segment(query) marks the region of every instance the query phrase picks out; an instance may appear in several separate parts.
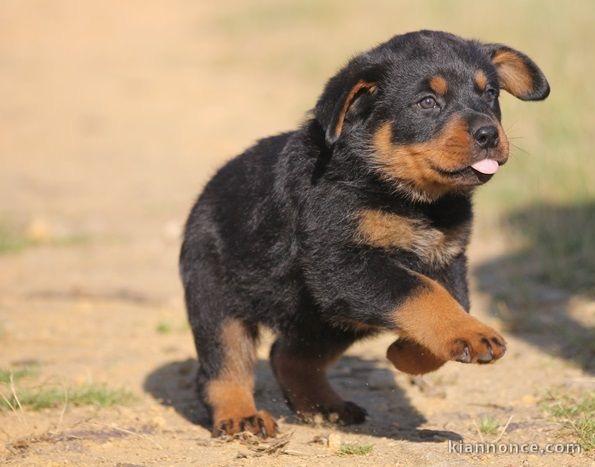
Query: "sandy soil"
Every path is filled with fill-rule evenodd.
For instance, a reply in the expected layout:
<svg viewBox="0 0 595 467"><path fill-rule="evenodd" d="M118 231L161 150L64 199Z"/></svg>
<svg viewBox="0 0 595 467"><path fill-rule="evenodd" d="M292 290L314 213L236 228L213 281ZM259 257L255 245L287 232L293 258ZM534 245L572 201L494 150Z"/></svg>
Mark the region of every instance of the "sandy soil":
<svg viewBox="0 0 595 467"><path fill-rule="evenodd" d="M574 439L538 405L546 390L582 391L593 386L593 367L576 362L550 334L505 333L510 344L508 356L495 365L484 367L450 364L420 383L392 370L384 355L392 335L356 344L331 372L332 382L346 397L369 409L369 421L357 428L301 425L285 407L266 360L270 337L260 346L256 393L258 404L278 416L285 445L250 444L250 440L212 441L193 392L194 349L185 318L176 265L180 227L195 195L220 163L259 136L292 127L311 104L322 81L282 68L272 81L260 70L264 56L255 53L252 64L224 40L226 25L208 2L85 2L84 11L78 2L24 2L4 0L0 13L0 213L42 240L42 245L0 257L0 368L34 360L40 366L39 384L73 385L90 381L128 388L139 396L135 404L104 409L67 407L36 412L26 411L0 412L0 462L16 465L95 464L140 465L312 465L394 464L593 465L590 455L464 454L449 452L449 442L555 443ZM592 301L559 293L546 294L536 306L552 319L572 320L582 331L591 329L595 309ZM508 251L497 235L475 239L470 256L474 266L496 263ZM473 312L500 330L504 326L489 313L493 306L490 285L480 287L473 279ZM374 449L366 456L339 456L338 443L372 444ZM495 434L482 434L477 423L487 415L501 423ZM243 52L260 46L257 36L242 39ZM298 41L278 34L289 51ZM329 73L341 60L322 65ZM303 34L321 34L303 25ZM157 332L161 323L168 323L168 332ZM315 441L330 436L330 446Z"/></svg>

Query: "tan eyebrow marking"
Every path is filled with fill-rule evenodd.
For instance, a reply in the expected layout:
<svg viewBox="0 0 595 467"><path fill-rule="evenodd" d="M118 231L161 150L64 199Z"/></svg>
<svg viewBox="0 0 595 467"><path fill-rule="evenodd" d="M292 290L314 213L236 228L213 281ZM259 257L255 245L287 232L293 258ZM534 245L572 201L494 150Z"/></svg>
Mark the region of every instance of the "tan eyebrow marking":
<svg viewBox="0 0 595 467"><path fill-rule="evenodd" d="M446 93L448 89L448 84L446 80L441 76L438 75L431 78L429 83L430 87L433 91L439 95L444 96Z"/></svg>
<svg viewBox="0 0 595 467"><path fill-rule="evenodd" d="M475 73L474 78L475 83L480 90L483 91L486 89L488 83L488 79L485 73L481 70L477 70Z"/></svg>

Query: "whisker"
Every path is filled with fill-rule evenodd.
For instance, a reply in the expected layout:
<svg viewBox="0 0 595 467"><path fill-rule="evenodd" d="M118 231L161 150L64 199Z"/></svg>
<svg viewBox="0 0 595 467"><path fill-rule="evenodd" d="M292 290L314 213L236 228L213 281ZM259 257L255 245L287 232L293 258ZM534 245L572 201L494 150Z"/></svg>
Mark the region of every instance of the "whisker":
<svg viewBox="0 0 595 467"><path fill-rule="evenodd" d="M531 153L519 146L513 143L510 143L513 148L527 155L531 155Z"/></svg>
<svg viewBox="0 0 595 467"><path fill-rule="evenodd" d="M513 130L515 126L518 122L514 121L505 127L502 125L505 129L505 131L511 131Z"/></svg>

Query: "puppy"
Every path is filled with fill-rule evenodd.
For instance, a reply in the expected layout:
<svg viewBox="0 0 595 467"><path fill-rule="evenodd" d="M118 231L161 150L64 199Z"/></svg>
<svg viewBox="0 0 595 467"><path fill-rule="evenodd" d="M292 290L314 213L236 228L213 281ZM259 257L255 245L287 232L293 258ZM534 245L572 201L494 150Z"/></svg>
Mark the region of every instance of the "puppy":
<svg viewBox="0 0 595 467"><path fill-rule="evenodd" d="M336 394L325 376L326 369L356 340L387 330L402 337L389 348L388 356L395 366L413 374L433 371L449 360L467 363L488 363L503 357L506 343L500 334L469 315L466 256L472 218L471 196L475 188L489 180L509 158L508 140L500 124L499 94L502 89L522 100L544 100L549 94L549 84L539 67L526 55L507 46L466 40L445 32L421 31L398 36L354 58L328 82L310 117L299 129L262 140L222 167L207 185L188 216L180 258L180 267L188 313L200 362L198 376L199 394L211 412L214 436L246 430L262 436L274 436L278 428L271 415L255 407L253 369L260 325L268 327L278 336L270 355L273 371L290 407L305 420L318 414L345 424L364 422L366 411Z"/></svg>

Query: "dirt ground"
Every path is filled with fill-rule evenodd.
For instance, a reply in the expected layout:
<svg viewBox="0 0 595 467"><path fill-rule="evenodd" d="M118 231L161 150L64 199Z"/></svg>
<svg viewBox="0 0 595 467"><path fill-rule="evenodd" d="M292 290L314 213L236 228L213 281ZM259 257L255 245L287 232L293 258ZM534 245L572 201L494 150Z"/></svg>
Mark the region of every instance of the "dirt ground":
<svg viewBox="0 0 595 467"><path fill-rule="evenodd" d="M120 465L459 465L593 465L593 454L465 454L449 451L449 442L551 443L575 442L575 435L547 413L541 403L548 391L583 394L595 388L593 353L582 354L571 345L581 341L592 349L595 303L583 296L548 289L530 304L535 316L552 324L547 332L512 330L492 313L499 278L510 265L498 261L509 253L509 244L494 231L480 226L471 246L472 280L473 313L503 332L509 343L509 354L495 365L482 367L452 363L420 382L394 371L383 355L394 337L388 335L354 345L331 372L331 381L344 396L367 408L370 420L357 428L301 425L286 408L266 360L271 336L265 337L259 351L256 390L257 404L279 417L282 435L280 444L252 444L251 440L213 441L204 425L204 411L194 399L193 374L196 362L191 335L187 328L177 270L180 228L195 195L221 162L262 136L294 126L312 104L326 76L351 53L387 36L388 20L378 26L378 37L370 37L369 25L353 23L352 34L342 39L339 53L326 44L318 51L319 59L300 68L291 62L296 50L325 36L324 29L298 9L299 31L284 31L288 18L272 17L280 25L266 35L242 33L242 3L109 1L89 2L4 0L0 8L0 214L38 244L0 255L0 369L33 363L39 368L34 384L66 386L95 382L133 391L136 402L105 408L63 405L50 410L0 410L0 463L11 465L113 464ZM363 456L348 455L340 445L372 446ZM400 19L393 32L417 26L409 12ZM495 430L482 429L485 419L496 421ZM366 42L358 41L357 32L365 33Z"/></svg>

